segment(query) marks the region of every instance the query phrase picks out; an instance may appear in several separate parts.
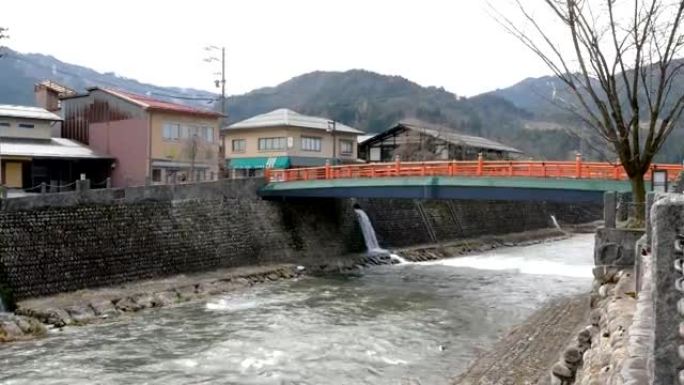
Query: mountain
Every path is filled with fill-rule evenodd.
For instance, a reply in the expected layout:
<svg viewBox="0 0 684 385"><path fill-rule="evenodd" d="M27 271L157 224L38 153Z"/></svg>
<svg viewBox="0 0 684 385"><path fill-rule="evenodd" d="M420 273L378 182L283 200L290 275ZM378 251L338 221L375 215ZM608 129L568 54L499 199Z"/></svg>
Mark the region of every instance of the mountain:
<svg viewBox="0 0 684 385"><path fill-rule="evenodd" d="M5 48L0 59L0 104L34 105L33 85L40 81L49 79L79 91L84 91L86 88L96 86L125 89L135 93L146 94L167 100L211 107L216 98L215 94L200 90L171 87L162 87L143 83L111 73L100 73L86 67L65 63L51 56L33 53L24 54Z"/></svg>
<svg viewBox="0 0 684 385"><path fill-rule="evenodd" d="M548 101L553 98L569 98L562 83L553 77L530 78L510 87L467 98L458 96L441 88L424 87L399 76L388 76L363 70L352 70L343 72L313 72L298 76L274 87L263 88L227 98L228 122L237 121L278 108L286 107L307 114L327 117L371 133L382 131L404 118L415 118L432 123L442 124L464 133L484 136L519 148L535 158L548 159L571 159L578 150L590 158L597 158L598 154L587 140L583 141L568 133L566 128L577 124L574 119ZM33 85L41 80L50 79L80 91L92 86L100 86L124 89L166 100L211 108L215 105L215 94L200 90L157 86L143 83L111 73L100 73L88 68L62 62L53 57L39 54L24 54L6 49L0 61L0 103L34 105ZM679 162L684 154L684 149L670 145L665 160Z"/></svg>

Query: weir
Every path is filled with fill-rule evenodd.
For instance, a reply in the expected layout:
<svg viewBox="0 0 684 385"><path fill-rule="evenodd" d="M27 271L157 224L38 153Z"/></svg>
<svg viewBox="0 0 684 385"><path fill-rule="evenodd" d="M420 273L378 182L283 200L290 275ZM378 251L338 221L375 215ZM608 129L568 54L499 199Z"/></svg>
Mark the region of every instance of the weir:
<svg viewBox="0 0 684 385"><path fill-rule="evenodd" d="M359 208L354 208L355 212L357 216L359 224L360 225L365 242L367 251L370 254L389 254L391 259L399 263L408 263L408 261L402 257L396 254L390 253L387 250L380 247L375 231L369 218L363 210Z"/></svg>

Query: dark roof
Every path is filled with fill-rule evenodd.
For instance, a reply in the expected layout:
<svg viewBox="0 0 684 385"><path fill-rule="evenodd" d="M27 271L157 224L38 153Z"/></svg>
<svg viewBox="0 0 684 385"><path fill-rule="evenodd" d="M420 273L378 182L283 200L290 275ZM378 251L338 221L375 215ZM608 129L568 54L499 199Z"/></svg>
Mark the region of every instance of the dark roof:
<svg viewBox="0 0 684 385"><path fill-rule="evenodd" d="M155 110L172 112L218 118L224 115L218 112L189 106L181 104L164 101L150 97L122 90L97 87L93 87L88 89L88 92L99 90L114 96L132 103L146 110ZM61 99L69 99L87 96L89 94L76 94L64 97Z"/></svg>
<svg viewBox="0 0 684 385"><path fill-rule="evenodd" d="M451 143L468 147L496 151L515 153L523 153L522 151L515 148L486 138L458 133L452 128L445 126L428 123L417 120L404 120L389 129L363 141L362 145L378 141L395 132L402 129L407 129L419 131L424 134L439 138Z"/></svg>

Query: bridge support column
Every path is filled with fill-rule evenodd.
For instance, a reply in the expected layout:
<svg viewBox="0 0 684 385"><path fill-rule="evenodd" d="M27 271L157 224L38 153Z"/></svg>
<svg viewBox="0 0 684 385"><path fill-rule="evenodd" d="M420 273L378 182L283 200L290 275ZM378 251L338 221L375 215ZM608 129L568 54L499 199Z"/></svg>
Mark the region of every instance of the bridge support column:
<svg viewBox="0 0 684 385"><path fill-rule="evenodd" d="M604 228L616 228L616 206L617 194L614 192L605 192L604 195Z"/></svg>

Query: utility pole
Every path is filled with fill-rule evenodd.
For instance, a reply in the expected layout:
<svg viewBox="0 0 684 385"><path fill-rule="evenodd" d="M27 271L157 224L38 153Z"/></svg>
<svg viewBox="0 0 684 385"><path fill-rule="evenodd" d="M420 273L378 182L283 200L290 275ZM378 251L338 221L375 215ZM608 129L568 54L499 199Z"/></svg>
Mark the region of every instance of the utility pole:
<svg viewBox="0 0 684 385"><path fill-rule="evenodd" d="M328 122L328 129L332 134L333 147L333 151L332 156L333 160L332 164L335 165L337 164L336 149L336 133L335 135L336 129L336 122L332 120Z"/></svg>
<svg viewBox="0 0 684 385"><path fill-rule="evenodd" d="M226 114L226 93L225 89L226 81L226 66L225 51L225 47L220 47L212 45L205 47L206 51L212 52L220 50L221 54L220 58L216 56L209 56L203 60L208 63L216 62L220 62L221 66L221 71L212 74L220 76L220 79L214 81L216 87L221 88L220 101L221 114Z"/></svg>

